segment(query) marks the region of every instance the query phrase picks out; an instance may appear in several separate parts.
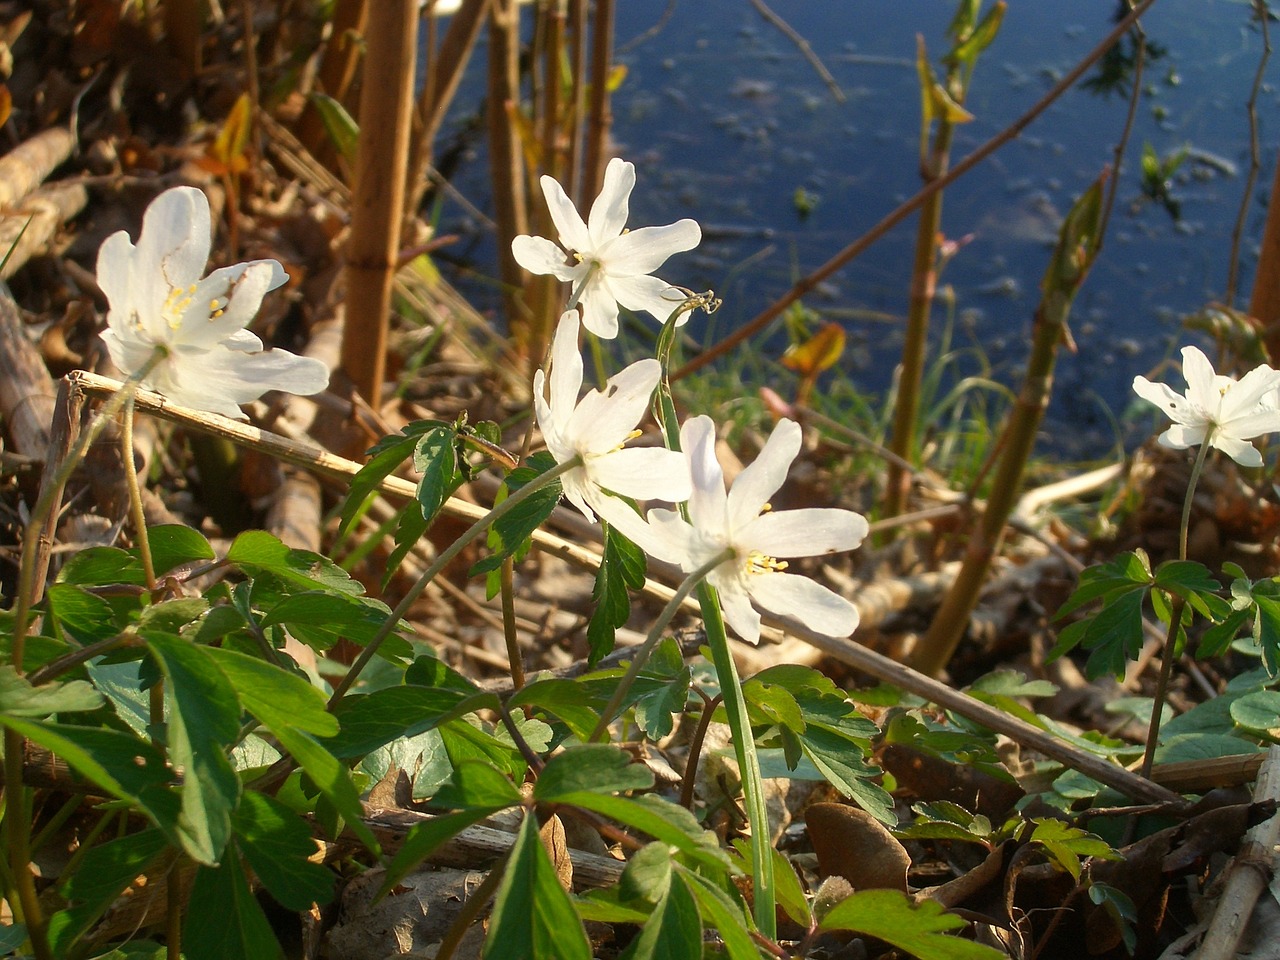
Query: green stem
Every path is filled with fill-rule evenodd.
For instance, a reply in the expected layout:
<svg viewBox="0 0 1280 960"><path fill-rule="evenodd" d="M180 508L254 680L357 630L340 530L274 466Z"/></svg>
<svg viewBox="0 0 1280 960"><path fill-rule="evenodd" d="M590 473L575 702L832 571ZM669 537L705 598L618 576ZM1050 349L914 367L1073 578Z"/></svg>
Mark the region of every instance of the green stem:
<svg viewBox="0 0 1280 960"><path fill-rule="evenodd" d="M393 632L426 587L467 545L484 533L496 522L539 490L568 472L583 465L580 456L559 464L531 480L478 520L446 549L436 559L407 592L335 688L327 706L331 710L341 701L382 644Z"/></svg>
<svg viewBox="0 0 1280 960"><path fill-rule="evenodd" d="M518 691L525 685L525 676L515 620L513 576L514 570L514 559L509 557L504 560L500 569L500 590L503 619L503 629L513 687L513 691Z"/></svg>
<svg viewBox="0 0 1280 960"><path fill-rule="evenodd" d="M727 548L687 576L660 613L641 646L636 650L628 670L620 680L587 742L600 741L607 732L607 727L620 710L627 693L642 669L657 642L661 639L669 623L679 609L684 600L707 575L723 563L734 558L735 554L732 548Z"/></svg>
<svg viewBox="0 0 1280 960"><path fill-rule="evenodd" d="M149 591L154 591L156 586L154 566L146 525L139 483L134 463L133 430L135 411L132 394L126 399L121 434L121 449L123 465L130 506L131 517L146 583Z"/></svg>
<svg viewBox="0 0 1280 960"><path fill-rule="evenodd" d="M1186 603L1185 597L1174 595L1171 600L1169 625L1161 654L1161 665L1153 698L1151 715L1141 768L1141 775L1149 778L1154 761L1161 721L1162 708L1166 697L1174 662L1178 633ZM1190 517L1195 490L1209 451L1216 427L1210 426L1199 448L1191 473L1181 515L1179 534L1179 560L1187 560Z"/></svg>
<svg viewBox="0 0 1280 960"><path fill-rule="evenodd" d="M704 581L698 590L707 637L718 678L740 772L745 806L751 831L751 846L753 854L753 905L756 924L761 934L771 940L776 939L776 896L771 841L760 767L746 702L729 645L717 591Z"/></svg>

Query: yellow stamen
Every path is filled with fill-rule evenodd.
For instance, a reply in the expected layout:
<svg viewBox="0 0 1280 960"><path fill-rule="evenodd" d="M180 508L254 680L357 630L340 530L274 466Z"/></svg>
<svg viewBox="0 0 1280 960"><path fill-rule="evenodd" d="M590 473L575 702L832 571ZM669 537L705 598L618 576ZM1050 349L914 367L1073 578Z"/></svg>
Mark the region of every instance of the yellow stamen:
<svg viewBox="0 0 1280 960"><path fill-rule="evenodd" d="M751 551L746 559L746 569L748 573L757 574L785 571L789 565L788 562L766 555L759 551Z"/></svg>

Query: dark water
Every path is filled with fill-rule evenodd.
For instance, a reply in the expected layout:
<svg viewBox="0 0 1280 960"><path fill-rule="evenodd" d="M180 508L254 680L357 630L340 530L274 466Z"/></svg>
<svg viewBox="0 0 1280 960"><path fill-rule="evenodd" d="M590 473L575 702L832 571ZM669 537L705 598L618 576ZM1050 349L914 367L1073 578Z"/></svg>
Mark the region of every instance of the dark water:
<svg viewBox="0 0 1280 960"><path fill-rule="evenodd" d="M746 321L918 189L919 96L913 60L918 32L936 65L955 4L939 0L893 3L871 0L773 0L772 8L806 38L848 98L839 103L796 47L744 0L677 0L664 23L665 2L620 2L616 46L629 74L613 100L615 153L638 164L639 183L632 198L632 226L694 217L707 235L699 250L673 259L661 276L697 288L714 287L726 300L714 328L721 332ZM1072 327L1081 352L1061 360L1046 430L1054 444L1070 454L1101 454L1116 442L1111 418L1131 403L1129 384L1190 337L1180 329L1184 316L1225 295L1232 228L1242 199L1249 156L1245 104L1263 45L1247 4L1233 0L1159 0L1143 23L1159 56L1146 64L1142 99L1120 182L1119 200L1102 256L1076 302ZM947 190L942 229L949 238L973 235L941 277L956 290L956 346L979 345L1001 381L1016 386L1038 289L1059 216L1111 160L1128 104L1123 92L1091 92L1077 86L1050 108L1023 135ZM978 65L966 105L977 119L958 129L952 156L959 160L1020 115L1110 30L1116 10L1113 2L1011 2L1003 28ZM844 324L850 338L843 369L865 393L884 393L899 355L915 224L910 219L806 300L806 306ZM1269 83L1258 100L1263 158L1242 252L1242 298L1246 303L1276 152L1277 92ZM1142 197L1139 157L1145 142L1161 155L1192 149L1172 183L1181 219ZM778 355L786 340L777 329L755 342L765 355ZM802 217L794 203L798 188L813 198L812 212Z"/></svg>

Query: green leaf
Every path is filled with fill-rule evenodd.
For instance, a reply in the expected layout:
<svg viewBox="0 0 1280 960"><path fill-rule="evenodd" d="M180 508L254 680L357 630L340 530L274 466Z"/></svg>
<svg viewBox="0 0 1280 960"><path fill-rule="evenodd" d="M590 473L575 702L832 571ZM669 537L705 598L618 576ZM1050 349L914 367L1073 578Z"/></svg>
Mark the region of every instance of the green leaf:
<svg viewBox="0 0 1280 960"><path fill-rule="evenodd" d="M455 766L450 779L437 793L432 802L438 806L462 809L476 807L499 809L520 803L521 795L508 777L483 760L463 760Z"/></svg>
<svg viewBox="0 0 1280 960"><path fill-rule="evenodd" d="M599 720L600 714L607 700L596 696L590 687L580 681L557 678L534 680L515 694L508 703L508 709L527 706L534 707L563 721L574 735L584 741L589 738Z"/></svg>
<svg viewBox="0 0 1280 960"><path fill-rule="evenodd" d="M355 518L364 511L366 503L378 489L381 483L409 458L421 433L435 425L437 421L420 421L406 426L401 433L385 437L368 451L370 458L351 479L340 512L339 535L345 535Z"/></svg>
<svg viewBox="0 0 1280 960"><path fill-rule="evenodd" d="M561 802L561 797L583 791L607 794L651 788L654 782L654 774L643 764L633 763L631 755L623 750L606 744L590 744L571 747L552 757L540 775L534 790L534 797L542 802L552 803Z"/></svg>
<svg viewBox="0 0 1280 960"><path fill-rule="evenodd" d="M311 551L290 548L273 535L261 530L249 530L237 536L227 554L227 561L244 567L266 571L286 582L307 590L323 589L352 596L358 596L364 593L364 587L352 578L335 563L322 555Z"/></svg>
<svg viewBox="0 0 1280 960"><path fill-rule="evenodd" d="M183 954L186 960L279 960L283 954L268 921L251 890L237 856L228 856L216 867L202 867L197 870L188 901L193 906L187 913L183 934Z"/></svg>
<svg viewBox="0 0 1280 960"><path fill-rule="evenodd" d="M541 842L535 818L527 814L509 856L495 900L484 952L485 960L591 960L591 949L570 897L561 886L555 868Z"/></svg>
<svg viewBox="0 0 1280 960"><path fill-rule="evenodd" d="M26 928L24 924L0 924L0 954L6 955L17 951L27 939Z"/></svg>
<svg viewBox="0 0 1280 960"><path fill-rule="evenodd" d="M691 891L681 875L672 877L665 893L658 902L635 938L621 956L622 960L665 960L684 957L690 958L702 956L702 925L697 904Z"/></svg>
<svg viewBox="0 0 1280 960"><path fill-rule="evenodd" d="M497 570L505 559L525 548L533 532L549 518L563 493L559 480L554 480L538 490L491 526L488 541L495 553L475 564L468 573L471 577ZM554 458L544 451L529 458L525 465L511 472L506 479L504 489L514 492L555 466ZM506 498L500 495L498 503Z"/></svg>
<svg viewBox="0 0 1280 960"><path fill-rule="evenodd" d="M1036 825L1029 842L1041 844L1051 860L1063 868L1078 882L1082 870L1081 857L1092 857L1108 860L1122 859L1121 855L1114 850L1103 840L1082 830L1055 819L1033 820Z"/></svg>
<svg viewBox="0 0 1280 960"><path fill-rule="evenodd" d="M348 163L352 163L355 159L359 135L358 125L339 100L318 91L314 91L309 94L309 99L316 109L326 132L334 146Z"/></svg>
<svg viewBox="0 0 1280 960"><path fill-rule="evenodd" d="M594 666L613 649L617 629L626 623L630 614L630 600L627 588L639 589L645 582L646 560L645 553L610 525L604 524L604 560L597 569L592 596L595 606L587 629L588 649L588 666Z"/></svg>
<svg viewBox="0 0 1280 960"><path fill-rule="evenodd" d="M726 874L730 865L729 857L720 847L715 835L703 829L690 812L681 806L653 795L630 798L587 791L559 794L556 802L588 809L618 821L675 847L698 863L722 875Z"/></svg>
<svg viewBox="0 0 1280 960"><path fill-rule="evenodd" d="M50 915L48 932L55 956L70 956L73 944L86 934L126 888L156 860L168 845L164 833L155 829L148 829L97 844L86 852L77 870L72 871L59 889L69 906Z"/></svg>
<svg viewBox="0 0 1280 960"><path fill-rule="evenodd" d="M637 698L634 705L636 723L649 739L656 742L668 736L674 729L676 716L682 714L686 705L692 678L691 668L683 665L671 681Z"/></svg>
<svg viewBox="0 0 1280 960"><path fill-rule="evenodd" d="M1280 672L1280 601L1255 593L1253 598L1257 609L1254 634L1262 652L1264 664L1269 674L1274 677Z"/></svg>
<svg viewBox="0 0 1280 960"><path fill-rule="evenodd" d="M424 535L429 525L428 520L424 517L421 509L416 502L402 505L397 512L398 518L393 538L395 546L388 556L387 569L382 578L382 585L385 590L406 556Z"/></svg>
<svg viewBox="0 0 1280 960"><path fill-rule="evenodd" d="M317 649L327 650L341 640L347 640L360 645L366 644L380 631L391 614L390 608L382 602L373 598L329 591L308 591L287 596L270 608L260 621L261 626L286 625L297 639Z"/></svg>
<svg viewBox="0 0 1280 960"><path fill-rule="evenodd" d="M166 600L143 607L139 614L136 626L137 633L144 636L152 631L168 634L177 635L204 616L209 610L209 601L202 597L183 597L174 599Z"/></svg>
<svg viewBox="0 0 1280 960"><path fill-rule="evenodd" d="M112 637L118 634L125 623L125 618L121 616L110 602L77 584L54 583L47 589L47 604L49 614L58 628L81 645L86 645Z"/></svg>
<svg viewBox="0 0 1280 960"><path fill-rule="evenodd" d="M240 706L234 688L206 650L174 636L155 634L145 638L165 678L164 692L167 708L167 743L173 765L183 772L182 811L179 821L179 835L185 850L197 862L211 865L219 862L231 834L231 816L239 799L240 784L226 752L239 735Z"/></svg>
<svg viewBox="0 0 1280 960"><path fill-rule="evenodd" d="M832 908L824 918L820 928L827 930L849 930L883 940L923 960L1004 960L1005 954L990 947L956 937L948 933L968 926L962 918L946 912L936 901L925 900L914 907L905 894L895 890L877 889L855 893Z"/></svg>
<svg viewBox="0 0 1280 960"><path fill-rule="evenodd" d="M173 774L162 755L150 744L129 734L93 727L48 724L0 715L0 722L56 754L77 772L112 795L132 803L145 814L175 842L181 801L177 793L170 789Z"/></svg>
<svg viewBox="0 0 1280 960"><path fill-rule="evenodd" d="M115 547L93 547L75 553L68 559L59 572L56 582L94 586L116 584L145 585L145 576L139 559L128 552Z"/></svg>
<svg viewBox="0 0 1280 960"><path fill-rule="evenodd" d="M1092 650L1086 665L1086 674L1091 680L1108 673L1122 680L1129 661L1135 659L1140 651L1143 637L1142 618L1143 592L1133 591L1121 595L1105 606L1100 613L1089 621L1082 641L1085 648Z"/></svg>
<svg viewBox="0 0 1280 960"><path fill-rule="evenodd" d="M498 705L493 694L474 694L469 696L463 691L450 688L430 688L414 686L385 687L365 695L348 696L336 707L335 714L342 729L325 743L336 756L346 758L362 756L395 739L414 736L467 713Z"/></svg>
<svg viewBox="0 0 1280 960"><path fill-rule="evenodd" d="M781 851L771 846L775 881L775 894L777 902L794 922L807 929L813 921L811 910L795 866ZM744 872L751 877L759 875L754 867L754 851L749 840L745 838L738 838L733 841L733 847L744 863Z"/></svg>
<svg viewBox="0 0 1280 960"><path fill-rule="evenodd" d="M459 458L456 446L459 440L456 428L452 425L441 425L426 432L418 441L414 449L413 459L414 467L421 475L415 494L425 520L429 522L436 516L445 501L461 485L465 478L459 469Z"/></svg>
<svg viewBox="0 0 1280 960"><path fill-rule="evenodd" d="M314 903L325 904L332 900L336 876L322 865L308 860L318 850L308 825L280 801L256 791L245 791L236 812L235 823L238 844L254 873L275 899L288 910L305 911Z"/></svg>
<svg viewBox="0 0 1280 960"><path fill-rule="evenodd" d="M363 810L358 792L348 770L327 750L308 734L291 727L271 728L279 743L299 764L307 775L337 812L347 821L348 826L375 856L380 853L380 846L369 828L363 821Z"/></svg>
<svg viewBox="0 0 1280 960"><path fill-rule="evenodd" d="M199 531L183 524L163 524L148 527L147 532L154 572L158 578L182 565L217 559L216 554L209 542Z"/></svg>
<svg viewBox="0 0 1280 960"><path fill-rule="evenodd" d="M229 649L204 648L230 682L244 708L270 730L288 726L318 736L332 736L340 730L337 718L328 712L326 701L322 693L303 678L259 659Z"/></svg>
<svg viewBox="0 0 1280 960"><path fill-rule="evenodd" d="M1137 589L1146 590L1154 581L1146 553L1137 551L1123 553L1107 563L1091 566L1081 572L1077 589L1055 615L1055 619L1061 619L1082 606L1112 594Z"/></svg>
<svg viewBox="0 0 1280 960"><path fill-rule="evenodd" d="M652 905L665 896L669 888L672 874L671 850L667 844L655 841L644 846L629 858L619 882L619 895L624 900L642 900Z"/></svg>
<svg viewBox="0 0 1280 960"><path fill-rule="evenodd" d="M697 905L705 926L716 931L720 936L729 960L759 960L761 955L751 939L749 931L755 929L742 903L697 873L681 870L680 875L686 882Z"/></svg>
<svg viewBox="0 0 1280 960"><path fill-rule="evenodd" d="M386 869L385 877L378 894L383 897L424 860L450 839L469 827L505 808L504 806L478 807L440 816L416 824L406 833L402 846Z"/></svg>
<svg viewBox="0 0 1280 960"><path fill-rule="evenodd" d="M11 664L0 664L0 713L20 717L44 718L56 713L93 711L103 705L105 698L90 684L80 679L63 683L51 682L35 687L24 677L20 676Z"/></svg>
<svg viewBox="0 0 1280 960"><path fill-rule="evenodd" d="M1262 690L1236 699L1230 706L1230 716L1233 722L1247 730L1257 732L1272 740L1280 739L1280 691L1270 690Z"/></svg>

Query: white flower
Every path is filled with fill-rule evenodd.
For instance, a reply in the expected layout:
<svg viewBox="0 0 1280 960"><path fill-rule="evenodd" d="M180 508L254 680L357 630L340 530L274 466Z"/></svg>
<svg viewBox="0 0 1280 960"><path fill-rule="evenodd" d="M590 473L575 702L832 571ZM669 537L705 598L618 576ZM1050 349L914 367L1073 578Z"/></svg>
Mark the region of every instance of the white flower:
<svg viewBox="0 0 1280 960"><path fill-rule="evenodd" d="M781 558L815 556L856 548L869 530L866 519L853 511L831 508L810 508L770 512L767 501L781 486L801 444L801 428L793 420L780 420L756 460L741 472L726 495L722 470L715 456L715 430L711 419L700 415L683 424L680 439L690 465L694 490L688 504L689 523L676 511L657 509L647 514L653 535L640 544L656 556L678 563L689 573L731 548L735 555L715 568L707 580L718 591L727 624L745 640L758 643L761 619L751 603L779 616L793 618L818 633L836 638L850 635L858 624L858 611L853 604L807 577L783 572L787 565Z"/></svg>
<svg viewBox="0 0 1280 960"><path fill-rule="evenodd" d="M1265 433L1280 432L1280 413L1271 402L1271 395L1280 384L1280 373L1265 364L1255 368L1239 380L1216 373L1205 354L1193 345L1182 349L1184 376L1188 384L1185 396L1180 396L1165 384L1152 382L1141 376L1135 377L1132 387L1139 396L1160 408L1175 423L1159 437L1160 444L1178 450L1201 444L1211 429L1210 445L1226 453L1242 466L1258 467L1264 464L1261 455L1249 441Z"/></svg>
<svg viewBox="0 0 1280 960"><path fill-rule="evenodd" d="M540 369L534 376L535 415L548 449L559 464L580 456L583 464L560 477L564 496L594 523L596 512L627 534L648 529L641 518L627 504L603 491L609 491L629 497L677 502L689 498L691 485L686 459L679 453L661 448L623 448L645 413L662 371L656 359L645 359L632 364L608 380L604 392L592 388L580 401L578 395L583 379L583 364L578 345L578 312L569 310L561 316L552 344L549 400L543 396L547 378Z"/></svg>
<svg viewBox="0 0 1280 960"><path fill-rule="evenodd" d="M283 285L288 277L276 260L261 260L219 269L202 279L211 247L211 220L207 197L194 187L177 187L160 194L147 208L136 247L123 230L106 238L99 251L96 280L109 301L108 328L101 335L117 368L132 376L161 346L167 354L142 383L183 405L245 420L239 407L272 389L308 396L326 388L329 374L323 362L278 349L263 352L262 340L246 329L268 291Z"/></svg>
<svg viewBox="0 0 1280 960"><path fill-rule="evenodd" d="M617 336L618 304L634 311L646 311L664 323L682 298L669 296L670 286L651 274L673 254L694 248L702 238L698 223L688 218L669 225L626 230L629 200L636 178L634 165L614 157L607 166L601 192L593 204L586 224L556 179L544 175L540 182L563 249L545 238L525 235L514 238L511 251L519 264L534 274L555 276L576 286L587 278L580 300L583 310L583 325L597 336L608 339Z"/></svg>

